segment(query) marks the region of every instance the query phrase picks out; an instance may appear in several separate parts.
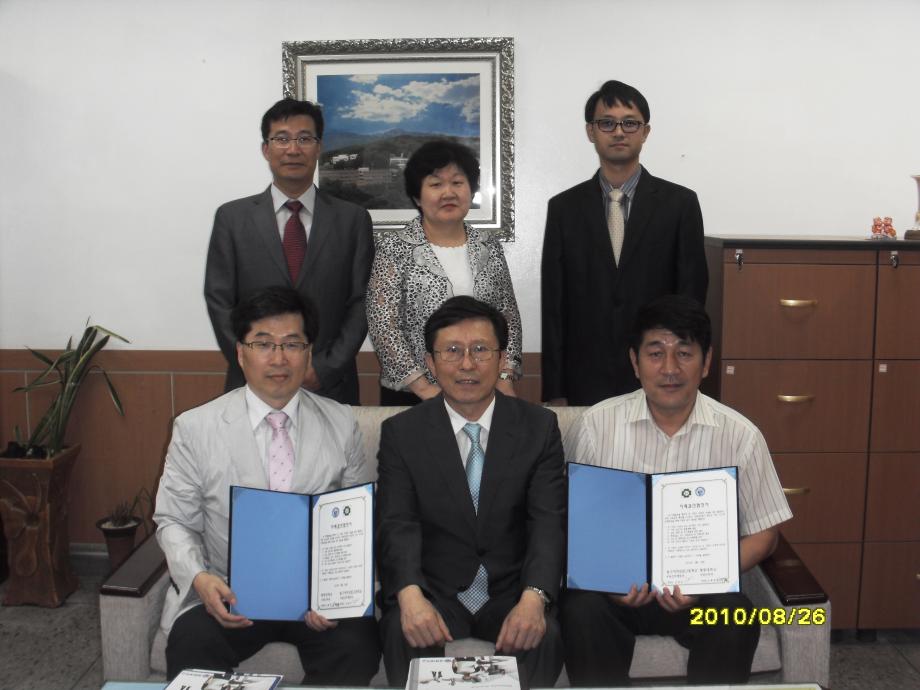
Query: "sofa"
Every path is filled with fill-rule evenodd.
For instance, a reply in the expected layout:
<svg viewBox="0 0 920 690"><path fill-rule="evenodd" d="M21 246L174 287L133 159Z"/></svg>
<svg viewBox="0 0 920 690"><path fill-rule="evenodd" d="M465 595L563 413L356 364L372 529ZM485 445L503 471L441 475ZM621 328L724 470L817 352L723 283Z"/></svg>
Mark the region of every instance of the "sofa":
<svg viewBox="0 0 920 690"><path fill-rule="evenodd" d="M783 540L774 555L742 577L742 587L756 606L769 610L806 608L825 611L826 619L822 625L763 626L752 669L754 682L815 683L827 686L829 679L830 635L830 602L792 548ZM165 678L165 636L158 624L169 581L165 558L152 536L141 544L131 555L101 586L99 598L104 680L156 680ZM678 678L685 675L687 651L671 638L658 636L638 636L630 676L635 679ZM287 643L271 643L241 665L242 671L284 674L286 684L298 684L304 675L295 648ZM376 458L382 421L403 408L354 407L369 459ZM491 643L470 638L449 643L445 654L455 656L493 653ZM554 409L564 439L584 408L560 407ZM376 687L387 686L381 663L381 669L370 684ZM567 686L567 677L564 671L556 686Z"/></svg>

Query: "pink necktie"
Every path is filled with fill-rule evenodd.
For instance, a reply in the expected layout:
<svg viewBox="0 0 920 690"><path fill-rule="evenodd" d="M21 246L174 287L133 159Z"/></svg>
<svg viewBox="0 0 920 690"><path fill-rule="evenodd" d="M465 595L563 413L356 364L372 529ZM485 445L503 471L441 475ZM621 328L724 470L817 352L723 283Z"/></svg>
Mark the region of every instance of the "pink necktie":
<svg viewBox="0 0 920 690"><path fill-rule="evenodd" d="M292 441L285 427L288 417L286 413L280 411L269 413L266 418L273 431L269 451L269 489L283 491L289 491L291 487L294 464L294 453Z"/></svg>
<svg viewBox="0 0 920 690"><path fill-rule="evenodd" d="M305 255L307 242L305 229L298 212L303 208L302 202L295 200L289 200L284 204L292 213L285 225L282 243L292 283L296 285Z"/></svg>

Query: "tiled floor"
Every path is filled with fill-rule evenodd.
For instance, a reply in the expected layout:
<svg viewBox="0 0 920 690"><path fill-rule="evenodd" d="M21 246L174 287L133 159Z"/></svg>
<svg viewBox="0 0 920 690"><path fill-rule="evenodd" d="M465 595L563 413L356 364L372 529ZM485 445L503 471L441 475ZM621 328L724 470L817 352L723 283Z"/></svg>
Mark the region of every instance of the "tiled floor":
<svg viewBox="0 0 920 690"><path fill-rule="evenodd" d="M103 685L97 592L102 576L80 576L80 587L59 609L44 609L30 606L0 607L0 690L97 690ZM831 690L920 690L920 631L881 632L875 642L858 641L852 633L839 634L833 645L831 660ZM0 585L0 598L5 586Z"/></svg>

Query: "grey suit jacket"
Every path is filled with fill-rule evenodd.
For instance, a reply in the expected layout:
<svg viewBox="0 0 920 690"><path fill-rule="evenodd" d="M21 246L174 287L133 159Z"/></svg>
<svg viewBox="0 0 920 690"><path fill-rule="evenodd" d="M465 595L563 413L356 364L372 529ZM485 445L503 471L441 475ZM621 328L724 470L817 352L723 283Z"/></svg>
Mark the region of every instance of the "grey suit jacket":
<svg viewBox="0 0 920 690"><path fill-rule="evenodd" d="M345 403L359 404L355 357L366 335L365 293L373 258L373 232L370 217L365 209L317 190L313 221L304 263L296 284L291 281L282 247L269 187L263 193L223 204L216 212L207 258L204 292L210 318L220 348L228 362L226 391L244 385L244 379L238 365L230 319L231 311L241 298L258 289L276 285L288 285L311 299L318 309L319 333L313 349L313 365L322 385L318 393Z"/></svg>
<svg viewBox="0 0 920 690"><path fill-rule="evenodd" d="M173 587L168 590L161 623L167 634L178 615L200 602L191 582L199 572L206 571L223 578L227 578L227 547L229 535L229 498L231 484L268 489L268 481L250 423L244 388L239 388L197 408L185 412L176 419L157 496L154 520L157 525L157 539L166 556ZM375 472L364 453L361 434L353 413L349 407L301 390L297 429L298 444L291 490L298 493L314 494L375 480Z"/></svg>

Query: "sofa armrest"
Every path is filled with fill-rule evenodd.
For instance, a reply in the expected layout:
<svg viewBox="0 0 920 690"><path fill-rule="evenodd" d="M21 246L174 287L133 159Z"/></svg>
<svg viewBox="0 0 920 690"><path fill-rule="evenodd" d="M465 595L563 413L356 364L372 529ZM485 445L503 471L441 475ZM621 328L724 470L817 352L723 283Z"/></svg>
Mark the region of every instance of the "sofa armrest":
<svg viewBox="0 0 920 690"><path fill-rule="evenodd" d="M773 588L783 605L790 606L796 604L820 604L828 601L828 596L785 538L780 534L778 544L773 554L762 562L760 566L769 580Z"/></svg>
<svg viewBox="0 0 920 690"><path fill-rule="evenodd" d="M825 593L789 544L781 537L781 541L773 555L743 576L743 588L745 592L764 617L769 618L779 637L783 683L818 683L826 688L829 684L831 615L831 603ZM781 614L777 609L783 609L782 624L777 620Z"/></svg>
<svg viewBox="0 0 920 690"><path fill-rule="evenodd" d="M100 587L100 618L102 641L103 673L105 680L146 680L151 673L150 654L153 638L159 626L164 599L170 583L164 556L155 538L151 536L137 548L121 566Z"/></svg>

